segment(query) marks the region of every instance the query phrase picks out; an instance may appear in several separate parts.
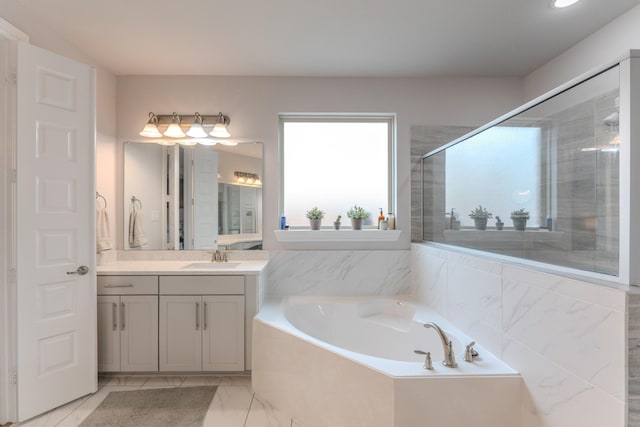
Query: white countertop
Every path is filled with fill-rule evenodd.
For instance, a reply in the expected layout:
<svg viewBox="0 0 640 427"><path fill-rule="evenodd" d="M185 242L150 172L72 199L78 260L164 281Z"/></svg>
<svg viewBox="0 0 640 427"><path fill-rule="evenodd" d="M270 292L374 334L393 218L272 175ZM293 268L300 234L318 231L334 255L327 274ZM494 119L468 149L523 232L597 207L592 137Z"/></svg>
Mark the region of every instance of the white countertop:
<svg viewBox="0 0 640 427"><path fill-rule="evenodd" d="M215 275L237 275L258 274L265 268L268 262L267 260L240 260L236 261L232 260L226 263L222 262L212 262L193 260L140 260L132 261L128 260L126 261L117 261L104 264L97 266L97 274L100 275Z"/></svg>

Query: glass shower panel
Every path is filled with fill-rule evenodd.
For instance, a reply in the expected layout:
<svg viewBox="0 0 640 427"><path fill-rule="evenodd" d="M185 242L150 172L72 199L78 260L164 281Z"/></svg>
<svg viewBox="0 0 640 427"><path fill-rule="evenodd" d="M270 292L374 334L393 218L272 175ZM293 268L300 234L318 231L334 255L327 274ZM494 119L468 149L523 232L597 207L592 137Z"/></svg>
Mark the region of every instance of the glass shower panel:
<svg viewBox="0 0 640 427"><path fill-rule="evenodd" d="M619 74L618 67L614 67L512 116L501 122L463 137L446 146L423 156L423 240L438 242L610 275L618 275L619 243L619 127L618 118ZM489 217L486 229L475 218Z"/></svg>

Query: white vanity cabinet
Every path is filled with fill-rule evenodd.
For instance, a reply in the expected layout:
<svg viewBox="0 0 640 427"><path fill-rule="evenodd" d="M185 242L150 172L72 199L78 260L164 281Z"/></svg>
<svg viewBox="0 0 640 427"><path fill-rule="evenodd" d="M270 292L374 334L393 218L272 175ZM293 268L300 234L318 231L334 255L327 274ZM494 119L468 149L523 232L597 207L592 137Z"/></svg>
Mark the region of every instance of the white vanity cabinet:
<svg viewBox="0 0 640 427"><path fill-rule="evenodd" d="M97 280L98 290L98 370L102 372L146 372L158 370L158 276L98 276Z"/></svg>
<svg viewBox="0 0 640 427"><path fill-rule="evenodd" d="M160 276L159 319L159 371L243 371L245 367L245 319L244 276L210 275L212 276Z"/></svg>

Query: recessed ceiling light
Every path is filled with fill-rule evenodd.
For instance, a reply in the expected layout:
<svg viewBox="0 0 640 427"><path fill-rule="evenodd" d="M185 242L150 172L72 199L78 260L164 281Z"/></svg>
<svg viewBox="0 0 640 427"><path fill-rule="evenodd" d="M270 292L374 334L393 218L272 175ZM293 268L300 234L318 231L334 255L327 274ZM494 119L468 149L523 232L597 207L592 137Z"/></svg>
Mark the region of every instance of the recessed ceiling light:
<svg viewBox="0 0 640 427"><path fill-rule="evenodd" d="M562 8L570 6L578 2L580 0L553 0L552 3L553 7L558 8Z"/></svg>

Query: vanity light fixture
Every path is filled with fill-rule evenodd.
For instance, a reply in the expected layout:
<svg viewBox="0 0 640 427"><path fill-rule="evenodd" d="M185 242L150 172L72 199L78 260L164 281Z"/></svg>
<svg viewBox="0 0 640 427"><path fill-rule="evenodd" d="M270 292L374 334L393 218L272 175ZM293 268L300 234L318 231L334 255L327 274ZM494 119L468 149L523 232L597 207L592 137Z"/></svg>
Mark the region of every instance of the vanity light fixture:
<svg viewBox="0 0 640 427"><path fill-rule="evenodd" d="M181 119L177 113L173 112L171 122L170 124L163 134L168 137L175 138L183 138L187 135L181 130Z"/></svg>
<svg viewBox="0 0 640 427"><path fill-rule="evenodd" d="M229 125L230 121L229 117L224 115L221 111L217 116L216 122L213 129L210 133L211 136L218 138L226 138L230 137L230 133L228 131L227 126Z"/></svg>
<svg viewBox="0 0 640 427"><path fill-rule="evenodd" d="M245 184L254 185L258 186L262 184L260 179L258 175L253 173L234 171L234 177L237 183L241 184Z"/></svg>
<svg viewBox="0 0 640 427"><path fill-rule="evenodd" d="M225 115L221 112L216 115L201 115L198 111L191 115L178 114L174 112L170 115L157 115L150 111L148 120L143 129L139 134L142 136L150 138L157 138L166 137L161 140L153 141L163 145L173 145L176 143L183 145L194 145L198 144L206 146L211 146L219 143L225 145L237 145L237 142L225 140L231 136L227 128L230 122L229 116ZM183 125L183 120L191 125Z"/></svg>
<svg viewBox="0 0 640 427"><path fill-rule="evenodd" d="M139 134L144 137L157 138L162 137L162 135L159 131L157 126L159 122L158 117L154 113L150 112L149 114L149 118L143 129Z"/></svg>
<svg viewBox="0 0 640 427"><path fill-rule="evenodd" d="M203 120L200 114L197 111L195 114L195 118L190 128L186 133L189 136L195 138L206 138L208 134L203 127Z"/></svg>
<svg viewBox="0 0 640 427"><path fill-rule="evenodd" d="M580 0L553 0L552 3L553 7L558 8L564 8L572 5L578 2Z"/></svg>

